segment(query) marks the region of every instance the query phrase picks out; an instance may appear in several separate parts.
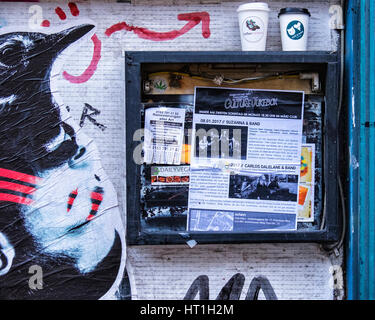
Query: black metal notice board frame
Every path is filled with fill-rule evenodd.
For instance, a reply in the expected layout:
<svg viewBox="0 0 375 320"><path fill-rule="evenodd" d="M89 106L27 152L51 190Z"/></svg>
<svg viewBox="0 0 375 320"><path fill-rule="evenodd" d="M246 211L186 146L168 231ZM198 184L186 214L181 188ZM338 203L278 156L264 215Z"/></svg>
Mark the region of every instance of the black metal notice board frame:
<svg viewBox="0 0 375 320"><path fill-rule="evenodd" d="M312 51L300 52L185 52L129 52L125 52L126 126L126 179L127 243L131 245L160 244L182 244L192 238L198 243L238 243L261 242L315 242L326 243L338 241L341 231L341 222L339 214L337 177L338 171L338 153L337 138L338 134L337 117L339 89L339 58L336 53ZM265 64L269 63L286 64L309 64L325 68L324 90L326 107L323 117L323 178L325 203L324 210L324 227L317 230L309 230L258 232L241 233L219 232L215 233L189 232L147 232L141 228L140 205L140 167L133 159L133 151L141 142L133 137L135 133L141 126L141 115L139 111L141 103L142 87L142 74L141 69L143 64L159 64L162 63L250 63Z"/></svg>

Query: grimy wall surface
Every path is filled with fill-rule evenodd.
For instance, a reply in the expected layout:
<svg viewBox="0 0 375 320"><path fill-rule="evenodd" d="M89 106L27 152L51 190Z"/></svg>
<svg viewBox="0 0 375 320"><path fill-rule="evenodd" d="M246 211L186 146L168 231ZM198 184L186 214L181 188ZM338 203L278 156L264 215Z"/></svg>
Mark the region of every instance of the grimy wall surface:
<svg viewBox="0 0 375 320"><path fill-rule="evenodd" d="M65 1L15 2L0 2L0 48L5 56L5 42L17 41L15 33L31 32L50 34L84 24L93 24L95 28L73 39L73 34L69 49L51 61L50 82L53 106L60 110L60 120L65 121L80 134L95 169L108 185L98 186L82 173L76 174L71 164L65 168L63 162L49 166L39 163L37 173L34 166L25 172L25 162L13 168L5 166L4 173L19 172L44 179L41 184L51 191L38 194L42 188L35 190L36 209L14 209L22 212L28 230L34 232L38 248L50 245L52 236L46 231L57 227L67 228L60 223L65 217L55 216L57 220L47 220L62 208L50 206L51 202L62 205L64 213L83 210L88 221L97 216L115 221L119 214L124 225L126 220L124 112L124 50L186 50L190 51L209 50L239 51L241 48L236 9L243 2L218 0L208 1L160 0L156 1L136 0L129 3L110 1L78 1L69 4ZM65 242L52 243L52 249L45 254L52 260L61 258L61 253L74 261L74 268L83 277L95 271L95 277L106 276L114 263L116 270L102 291L86 292L86 298L129 298L129 291L132 299L181 299L185 298L234 299L253 299L260 286L259 299L340 299L344 293L341 257L331 257L316 244L254 244L177 246L132 246L125 249L123 239L124 229L116 223L91 228L99 234L85 238L70 238ZM308 50L336 51L339 42L337 32L330 29L331 6L340 4L337 0L291 1L268 1L271 10L266 50L281 50L277 13L280 8L290 6L307 7L311 13ZM9 297L19 297L14 286L17 279L5 278L15 266L17 259L17 247L13 256L5 230L7 222L2 221L1 230L4 235L1 243L5 251L8 263L2 263L0 293L7 298L3 283L9 280ZM47 288L37 284L28 291L31 297L39 297L33 293L48 290L43 297L63 297L69 293L56 279L49 283L46 279ZM11 109L19 98L18 91L13 93L2 88L0 111L12 118L18 107ZM120 22L147 29L144 33L136 32L136 27L109 33L105 31ZM120 235L123 250L115 260L109 245L117 242L111 230ZM187 14L192 20L195 13L203 13L206 18L193 27L188 20L179 20L179 14ZM3 80L9 67L0 57ZM38 208L43 218L29 218ZM110 258L106 266L100 265L103 257ZM28 92L23 101L29 101L34 92ZM23 46L28 46L32 40L23 38ZM86 199L77 203L84 192L88 193ZM55 296L53 284L62 292ZM42 118L46 110L35 111ZM97 207L92 206L94 197L99 203ZM126 260L126 274L121 271ZM129 278L129 282L121 282L122 277ZM41 231L38 227L44 223L46 228ZM35 131L28 131L24 135L33 135ZM60 201L53 198L62 193ZM69 241L79 241L72 247ZM70 131L64 126L65 136ZM71 226L76 226L78 221L72 221ZM8 142L15 136L7 136ZM33 127L39 126L35 119ZM82 289L87 285L83 280ZM166 32L176 30L173 34Z"/></svg>

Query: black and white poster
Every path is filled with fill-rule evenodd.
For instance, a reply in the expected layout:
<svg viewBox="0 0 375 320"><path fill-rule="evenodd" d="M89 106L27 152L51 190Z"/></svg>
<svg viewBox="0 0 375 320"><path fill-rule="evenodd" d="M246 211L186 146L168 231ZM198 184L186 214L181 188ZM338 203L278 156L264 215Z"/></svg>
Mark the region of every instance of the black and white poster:
<svg viewBox="0 0 375 320"><path fill-rule="evenodd" d="M193 119L193 133L190 180L188 230L210 232L242 232L274 230L295 230L297 221L299 173L300 169L304 96L304 92L196 87L195 92L195 105Z"/></svg>

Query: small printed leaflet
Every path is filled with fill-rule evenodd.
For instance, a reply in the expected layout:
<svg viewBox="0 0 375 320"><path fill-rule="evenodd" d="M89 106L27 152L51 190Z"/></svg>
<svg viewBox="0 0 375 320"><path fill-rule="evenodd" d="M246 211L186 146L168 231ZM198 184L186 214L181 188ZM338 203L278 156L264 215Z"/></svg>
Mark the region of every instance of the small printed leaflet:
<svg viewBox="0 0 375 320"><path fill-rule="evenodd" d="M189 185L189 180L190 166L151 166L151 186L185 185Z"/></svg>
<svg viewBox="0 0 375 320"><path fill-rule="evenodd" d="M305 92L196 87L193 120L193 131L190 176L188 222L187 231L202 232L240 232L286 230L296 230L297 224L300 168L304 97Z"/></svg>
<svg viewBox="0 0 375 320"><path fill-rule="evenodd" d="M145 163L150 164L172 164L179 165L181 161L181 157L184 129L185 113L184 109L164 107L160 107L156 108L150 108L145 110L145 123L144 146L144 155Z"/></svg>
<svg viewBox="0 0 375 320"><path fill-rule="evenodd" d="M315 144L304 144L303 143L301 153L300 181L299 188L298 213L298 222L314 222L314 198L315 176L314 177L315 169Z"/></svg>

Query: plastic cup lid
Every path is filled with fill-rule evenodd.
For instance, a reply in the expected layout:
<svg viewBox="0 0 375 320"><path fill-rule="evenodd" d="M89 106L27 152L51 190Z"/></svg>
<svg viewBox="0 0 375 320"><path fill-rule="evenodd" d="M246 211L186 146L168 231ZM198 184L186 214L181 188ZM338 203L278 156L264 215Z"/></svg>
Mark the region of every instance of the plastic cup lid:
<svg viewBox="0 0 375 320"><path fill-rule="evenodd" d="M243 4L238 7L237 12L249 10L255 10L270 11L270 10L267 3L259 2L252 2L254 3L249 3Z"/></svg>
<svg viewBox="0 0 375 320"><path fill-rule="evenodd" d="M283 14L287 14L291 13L298 14L306 14L310 16L312 16L311 15L308 10L309 9L303 8L287 7L289 8L282 8L279 13L278 16L278 17Z"/></svg>

